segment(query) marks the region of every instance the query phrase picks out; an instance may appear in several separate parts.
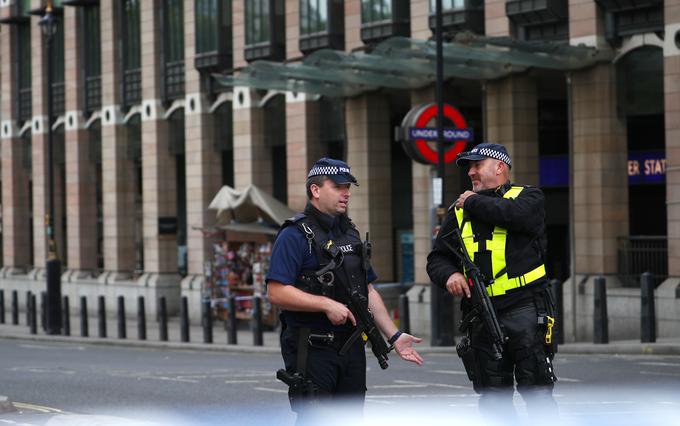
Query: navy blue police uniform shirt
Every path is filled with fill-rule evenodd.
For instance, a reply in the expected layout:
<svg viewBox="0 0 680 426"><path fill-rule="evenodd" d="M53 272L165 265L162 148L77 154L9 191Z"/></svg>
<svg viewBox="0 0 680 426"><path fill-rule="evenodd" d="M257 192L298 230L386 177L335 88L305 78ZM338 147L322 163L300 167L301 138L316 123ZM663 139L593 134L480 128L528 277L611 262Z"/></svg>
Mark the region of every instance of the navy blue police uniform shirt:
<svg viewBox="0 0 680 426"><path fill-rule="evenodd" d="M266 281L276 281L286 285L294 285L298 277L302 271L317 271L320 267L316 254L315 249L312 245L311 251L306 237L296 224L291 224L280 232L274 244ZM283 315L288 326L295 327L308 327L329 330L345 330L348 326L333 326L324 313L310 316L309 313L284 310ZM372 283L378 278L371 266L367 274L367 283ZM336 219L327 237L332 239L336 221Z"/></svg>

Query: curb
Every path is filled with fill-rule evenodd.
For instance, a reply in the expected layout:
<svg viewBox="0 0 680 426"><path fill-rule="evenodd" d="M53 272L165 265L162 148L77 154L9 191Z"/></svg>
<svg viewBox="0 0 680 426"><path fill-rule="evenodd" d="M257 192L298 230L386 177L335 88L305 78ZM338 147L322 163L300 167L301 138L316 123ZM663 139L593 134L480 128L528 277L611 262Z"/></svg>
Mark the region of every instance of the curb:
<svg viewBox="0 0 680 426"><path fill-rule="evenodd" d="M14 407L14 406L7 396L4 396L0 395L0 413L5 413L12 412L16 411L16 407Z"/></svg>
<svg viewBox="0 0 680 426"><path fill-rule="evenodd" d="M195 343L148 341L132 340L112 338L57 336L17 334L0 334L0 339L86 344L92 345L163 349L175 350L221 352L230 353L254 353L279 354L281 349L277 346L230 345L219 343L208 344L204 343ZM633 355L680 355L680 343L651 343L616 342L607 344L569 343L559 345L557 356L562 353L567 354ZM416 346L417 351L422 354L443 354L457 357L455 346L440 347L424 346Z"/></svg>

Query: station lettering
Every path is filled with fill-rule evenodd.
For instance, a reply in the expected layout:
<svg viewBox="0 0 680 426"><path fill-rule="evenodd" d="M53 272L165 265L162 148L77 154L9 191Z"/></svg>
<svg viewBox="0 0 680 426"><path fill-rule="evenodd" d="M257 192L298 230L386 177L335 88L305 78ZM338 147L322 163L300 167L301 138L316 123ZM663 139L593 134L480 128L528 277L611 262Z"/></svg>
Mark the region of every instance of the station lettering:
<svg viewBox="0 0 680 426"><path fill-rule="evenodd" d="M628 171L628 176L638 176L642 175L647 176L654 176L665 175L666 168L666 164L665 159L661 158L655 159L646 159L642 161L642 168L639 160L629 160L627 169Z"/></svg>

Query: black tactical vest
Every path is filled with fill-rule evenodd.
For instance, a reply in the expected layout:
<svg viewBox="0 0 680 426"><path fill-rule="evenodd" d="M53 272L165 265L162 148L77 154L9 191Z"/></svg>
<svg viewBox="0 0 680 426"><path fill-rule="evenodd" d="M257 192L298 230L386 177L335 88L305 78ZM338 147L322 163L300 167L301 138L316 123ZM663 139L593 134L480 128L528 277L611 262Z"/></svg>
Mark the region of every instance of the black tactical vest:
<svg viewBox="0 0 680 426"><path fill-rule="evenodd" d="M296 279L295 286L303 291L313 294L329 297L341 303L347 303L347 289L358 292L367 297L368 293L367 286L368 258L364 263L364 245L357 230L352 223L344 234L336 235L339 231L336 227L331 238L312 216L298 214L284 223L283 227L295 224L307 239L311 247L315 252L319 265L319 270L303 270ZM325 268L332 259L329 253L323 249L328 245L329 239L342 253L342 265L334 270L330 270L319 277L317 273ZM342 288L343 282L347 286ZM343 267L344 271L338 269Z"/></svg>

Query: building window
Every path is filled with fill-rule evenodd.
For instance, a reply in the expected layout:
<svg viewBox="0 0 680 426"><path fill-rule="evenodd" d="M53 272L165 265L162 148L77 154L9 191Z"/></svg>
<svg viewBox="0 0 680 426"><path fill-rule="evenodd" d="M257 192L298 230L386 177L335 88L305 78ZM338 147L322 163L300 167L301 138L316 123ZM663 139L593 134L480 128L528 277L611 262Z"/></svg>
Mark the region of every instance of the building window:
<svg viewBox="0 0 680 426"><path fill-rule="evenodd" d="M300 0L300 50L305 53L324 48L328 48L340 50L344 50L344 19L343 2L338 0Z"/></svg>
<svg viewBox="0 0 680 426"><path fill-rule="evenodd" d="M456 32L465 30L480 34L484 34L484 4L483 0L442 0L442 29L447 37L451 36ZM436 0L430 0L429 28L434 32L436 29Z"/></svg>
<svg viewBox="0 0 680 426"><path fill-rule="evenodd" d="M233 113L232 102L224 102L215 112L215 117L214 150L221 156L222 162L222 185L234 186L233 141Z"/></svg>
<svg viewBox="0 0 680 426"><path fill-rule="evenodd" d="M89 129L89 150L90 160L95 169L95 179L94 183L95 189L96 219L96 227L90 230L96 236L96 268L101 272L104 267L104 259L103 246L104 242L103 235L103 189L102 166L102 137L101 120L97 120Z"/></svg>
<svg viewBox="0 0 680 426"><path fill-rule="evenodd" d="M246 38L245 59L248 61L259 59L283 60L285 56L284 7L284 2L275 0L244 0L245 4L245 34Z"/></svg>
<svg viewBox="0 0 680 426"><path fill-rule="evenodd" d="M56 117L64 114L65 108L64 59L64 29L63 16L61 19L57 19L57 32L53 40L54 45L52 51L53 56L52 81L52 99L53 115Z"/></svg>
<svg viewBox="0 0 680 426"><path fill-rule="evenodd" d="M397 0L361 0L361 38L364 43L375 43L393 36L410 36L410 3Z"/></svg>
<svg viewBox="0 0 680 426"><path fill-rule="evenodd" d="M184 97L184 31L183 0L166 0L163 5L163 61L164 65L163 69L165 101L170 101Z"/></svg>
<svg viewBox="0 0 680 426"><path fill-rule="evenodd" d="M90 6L82 8L82 16L84 39L84 53L85 95L85 112L91 113L101 108L101 45L100 22L100 8L97 6Z"/></svg>
<svg viewBox="0 0 680 426"><path fill-rule="evenodd" d="M194 63L196 69L207 73L223 71L232 67L232 42L231 0L196 0L195 11L196 55ZM208 75L206 83L211 81Z"/></svg>
<svg viewBox="0 0 680 426"><path fill-rule="evenodd" d="M128 108L141 102L142 97L141 80L141 59L140 36L140 0L123 0L121 3L121 16L119 29L122 61L123 87L122 97L124 106Z"/></svg>
<svg viewBox="0 0 680 426"><path fill-rule="evenodd" d="M622 37L637 34L651 32L663 32L664 28L664 0L595 0L605 13L605 36L612 43L616 45L620 43Z"/></svg>
<svg viewBox="0 0 680 426"><path fill-rule="evenodd" d="M18 76L17 80L18 88L18 121L23 122L32 119L32 80L31 75L32 71L31 64L31 29L29 24L21 24L16 26L17 36L17 42Z"/></svg>
<svg viewBox="0 0 680 426"><path fill-rule="evenodd" d="M515 25L516 37L521 40L567 40L569 36L568 25L568 5L567 0L548 0L540 2L528 2L521 0L508 0L506 4L506 13L508 17Z"/></svg>

